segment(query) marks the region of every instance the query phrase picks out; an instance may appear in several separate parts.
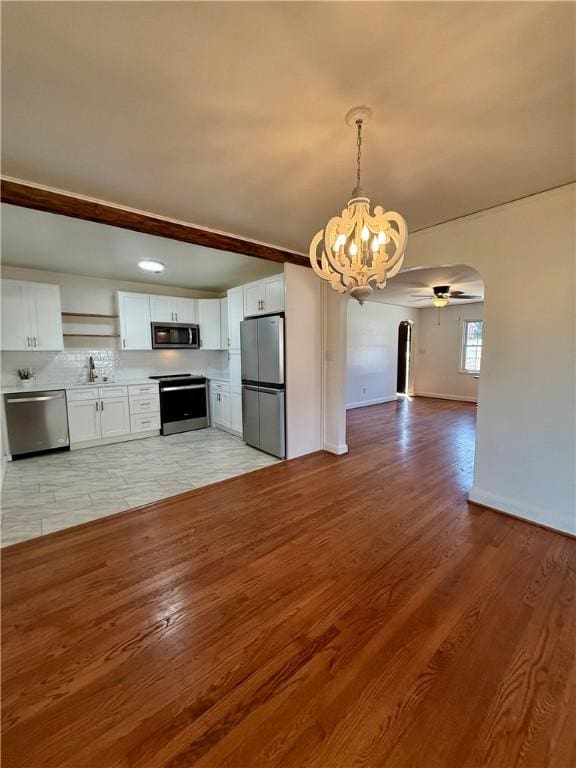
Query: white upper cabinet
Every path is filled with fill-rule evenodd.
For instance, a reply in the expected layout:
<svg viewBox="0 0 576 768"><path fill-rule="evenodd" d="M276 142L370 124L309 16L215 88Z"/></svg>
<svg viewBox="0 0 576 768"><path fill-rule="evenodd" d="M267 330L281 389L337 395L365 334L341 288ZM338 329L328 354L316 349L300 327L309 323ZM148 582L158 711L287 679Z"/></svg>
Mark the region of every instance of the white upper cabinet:
<svg viewBox="0 0 576 768"><path fill-rule="evenodd" d="M151 331L151 317L150 296L146 294L140 294L117 292L117 299L118 311L120 323L121 345L122 350L152 350Z"/></svg>
<svg viewBox="0 0 576 768"><path fill-rule="evenodd" d="M152 322L171 323L176 322L176 315L177 307L175 298L167 296L152 295L150 298L150 314Z"/></svg>
<svg viewBox="0 0 576 768"><path fill-rule="evenodd" d="M25 282L11 280L2 280L2 305L1 309L2 329L2 350L31 350L31 337L29 309Z"/></svg>
<svg viewBox="0 0 576 768"><path fill-rule="evenodd" d="M280 274L244 286L244 316L252 316L260 314L266 314L284 311L284 276Z"/></svg>
<svg viewBox="0 0 576 768"><path fill-rule="evenodd" d="M231 352L240 352L240 323L244 318L244 288L242 286L230 289L227 293L228 301L228 334L230 341L229 348Z"/></svg>
<svg viewBox="0 0 576 768"><path fill-rule="evenodd" d="M200 348L205 349L217 350L221 349L221 338L220 299L200 299L197 301L198 315L198 321L200 332Z"/></svg>
<svg viewBox="0 0 576 768"><path fill-rule="evenodd" d="M264 310L266 313L283 312L285 307L284 292L284 276L281 274L264 279Z"/></svg>
<svg viewBox="0 0 576 768"><path fill-rule="evenodd" d="M223 298L219 300L220 302L220 348L225 350L229 349L230 343L228 325L228 298Z"/></svg>
<svg viewBox="0 0 576 768"><path fill-rule="evenodd" d="M176 298L176 322L190 324L194 324L198 323L198 319L197 300L188 298Z"/></svg>
<svg viewBox="0 0 576 768"><path fill-rule="evenodd" d="M196 299L155 295L150 295L150 310L152 322L193 324L197 322L197 316Z"/></svg>
<svg viewBox="0 0 576 768"><path fill-rule="evenodd" d="M59 286L50 284L30 284L29 294L31 314L31 324L34 331L34 348L40 350L63 350L62 318Z"/></svg>
<svg viewBox="0 0 576 768"><path fill-rule="evenodd" d="M55 351L63 349L63 343L61 309L59 286L46 283L35 283L22 281L2 280L2 349L17 351Z"/></svg>
<svg viewBox="0 0 576 768"><path fill-rule="evenodd" d="M264 298L264 284L262 280L257 282L248 284L244 286L244 315L247 316L257 315L263 312Z"/></svg>

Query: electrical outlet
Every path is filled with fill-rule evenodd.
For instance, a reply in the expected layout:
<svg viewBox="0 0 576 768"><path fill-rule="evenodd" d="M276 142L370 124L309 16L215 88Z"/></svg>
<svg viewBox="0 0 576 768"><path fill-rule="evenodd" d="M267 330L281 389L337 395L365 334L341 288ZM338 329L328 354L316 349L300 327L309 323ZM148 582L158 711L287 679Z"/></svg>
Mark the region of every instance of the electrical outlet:
<svg viewBox="0 0 576 768"><path fill-rule="evenodd" d="M364 387L361 387L361 391L362 395L366 395L367 391L367 387L366 386L362 386Z"/></svg>

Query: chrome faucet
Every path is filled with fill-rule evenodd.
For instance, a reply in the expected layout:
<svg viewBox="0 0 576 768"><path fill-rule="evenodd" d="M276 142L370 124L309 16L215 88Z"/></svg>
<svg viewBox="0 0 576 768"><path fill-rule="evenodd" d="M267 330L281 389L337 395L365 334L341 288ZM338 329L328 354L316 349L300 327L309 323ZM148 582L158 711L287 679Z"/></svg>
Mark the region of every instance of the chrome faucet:
<svg viewBox="0 0 576 768"><path fill-rule="evenodd" d="M95 367L94 361L92 356L90 356L89 359L89 381L90 383L94 383L98 378Z"/></svg>

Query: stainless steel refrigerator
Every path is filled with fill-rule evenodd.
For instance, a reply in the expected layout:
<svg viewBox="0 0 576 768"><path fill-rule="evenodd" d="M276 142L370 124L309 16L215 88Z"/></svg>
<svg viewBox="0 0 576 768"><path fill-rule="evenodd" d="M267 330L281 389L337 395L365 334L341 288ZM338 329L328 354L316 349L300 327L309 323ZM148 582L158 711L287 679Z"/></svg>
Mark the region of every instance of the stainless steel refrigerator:
<svg viewBox="0 0 576 768"><path fill-rule="evenodd" d="M241 322L241 364L242 386L243 436L246 443L266 452L285 459L284 327L284 319L280 314L261 317L247 319Z"/></svg>

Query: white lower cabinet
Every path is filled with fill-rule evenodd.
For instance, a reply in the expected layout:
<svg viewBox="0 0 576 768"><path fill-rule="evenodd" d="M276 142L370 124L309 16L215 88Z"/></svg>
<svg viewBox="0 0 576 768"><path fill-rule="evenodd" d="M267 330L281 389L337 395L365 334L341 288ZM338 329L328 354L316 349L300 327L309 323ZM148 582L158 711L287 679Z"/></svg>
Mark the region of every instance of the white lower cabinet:
<svg viewBox="0 0 576 768"><path fill-rule="evenodd" d="M230 388L231 396L231 430L240 435L243 435L242 400L241 362L241 357L240 353L231 353L229 357Z"/></svg>
<svg viewBox="0 0 576 768"><path fill-rule="evenodd" d="M129 385L130 420L130 430L132 434L136 434L160 429L161 425L160 420L160 412L159 389L157 383L141 385Z"/></svg>
<svg viewBox="0 0 576 768"><path fill-rule="evenodd" d="M160 412L148 413L147 414L141 413L131 414L130 419L131 433L147 432L151 430L159 430L161 425L160 420Z"/></svg>
<svg viewBox="0 0 576 768"><path fill-rule="evenodd" d="M124 385L101 387L93 386L67 390L67 402L70 442L72 447L88 444L114 442L120 439L130 439L130 435L139 435L146 432L157 432L160 428L160 411L158 385L154 383L139 385Z"/></svg>
<svg viewBox="0 0 576 768"><path fill-rule="evenodd" d="M128 396L125 397L107 398L100 400L100 414L101 438L109 438L124 435L130 432L130 417Z"/></svg>
<svg viewBox="0 0 576 768"><path fill-rule="evenodd" d="M100 415L97 406L98 400L88 400L70 401L67 403L70 444L82 442L97 440L101 438L100 419Z"/></svg>
<svg viewBox="0 0 576 768"><path fill-rule="evenodd" d="M229 382L212 380L210 383L210 397L211 425L240 435L242 434L242 405L241 394L237 393L231 392Z"/></svg>
<svg viewBox="0 0 576 768"><path fill-rule="evenodd" d="M241 393L241 388L242 384L241 377L241 353L230 353L229 358L230 389L233 392Z"/></svg>
<svg viewBox="0 0 576 768"><path fill-rule="evenodd" d="M231 430L242 436L243 427L242 414L242 397L241 393L231 392L230 399L231 397Z"/></svg>

